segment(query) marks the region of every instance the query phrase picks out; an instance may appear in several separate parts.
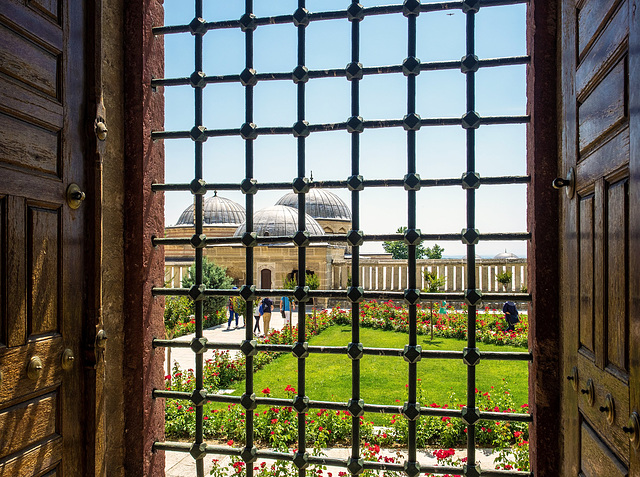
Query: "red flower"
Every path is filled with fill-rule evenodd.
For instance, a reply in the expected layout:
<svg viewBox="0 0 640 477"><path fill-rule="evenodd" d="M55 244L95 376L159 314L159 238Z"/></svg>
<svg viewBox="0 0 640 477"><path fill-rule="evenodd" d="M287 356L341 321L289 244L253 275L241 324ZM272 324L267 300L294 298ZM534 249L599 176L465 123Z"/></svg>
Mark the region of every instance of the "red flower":
<svg viewBox="0 0 640 477"><path fill-rule="evenodd" d="M267 387L261 391L263 392L261 393L266 394L270 394L271 392L269 388Z"/></svg>

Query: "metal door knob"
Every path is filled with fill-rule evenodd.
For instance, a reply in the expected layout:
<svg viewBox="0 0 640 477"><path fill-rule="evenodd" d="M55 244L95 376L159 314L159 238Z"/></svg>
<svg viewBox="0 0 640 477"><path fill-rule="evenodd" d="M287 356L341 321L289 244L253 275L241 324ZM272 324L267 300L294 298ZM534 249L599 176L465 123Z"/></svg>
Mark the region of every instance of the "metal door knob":
<svg viewBox="0 0 640 477"><path fill-rule="evenodd" d="M105 141L107 137L108 130L104 122L100 121L97 121L95 125L95 131L97 138L101 141Z"/></svg>
<svg viewBox="0 0 640 477"><path fill-rule="evenodd" d="M72 350L67 348L63 352L61 360L61 365L64 370L69 370L73 368L73 363L74 365L75 358L74 354Z"/></svg>
<svg viewBox="0 0 640 477"><path fill-rule="evenodd" d="M42 374L43 366L42 360L37 356L35 356L30 359L27 370L27 374L30 380L37 380L40 376Z"/></svg>
<svg viewBox="0 0 640 477"><path fill-rule="evenodd" d="M638 413L634 411L631 415L628 422L627 426L625 426L621 429L626 433L629 434L629 439L636 449L640 449L640 417Z"/></svg>
<svg viewBox="0 0 640 477"><path fill-rule="evenodd" d="M68 186L66 194L66 199L68 204L70 208L74 209L78 209L83 201L85 200L86 196L84 192L80 188L77 184L73 183Z"/></svg>

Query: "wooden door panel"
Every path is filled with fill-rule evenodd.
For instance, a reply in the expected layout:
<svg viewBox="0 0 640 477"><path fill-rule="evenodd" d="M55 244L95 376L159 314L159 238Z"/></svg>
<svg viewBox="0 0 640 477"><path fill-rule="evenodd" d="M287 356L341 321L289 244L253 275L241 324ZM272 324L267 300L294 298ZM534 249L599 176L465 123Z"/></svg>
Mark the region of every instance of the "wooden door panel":
<svg viewBox="0 0 640 477"><path fill-rule="evenodd" d="M27 0L27 4L33 9L37 11L47 18L53 22L57 24L61 24L61 2L58 0Z"/></svg>
<svg viewBox="0 0 640 477"><path fill-rule="evenodd" d="M594 214L593 208L594 196L593 194L579 198L579 261L580 259L579 273L581 278L580 283L579 317L580 345L583 350L594 356L595 349L594 330L593 282L594 238L593 226Z"/></svg>
<svg viewBox="0 0 640 477"><path fill-rule="evenodd" d="M620 7L616 9L612 19L608 22L603 22L604 30L599 35L591 37L585 55L580 58L580 63L576 72L576 89L578 101L582 101L600 80L603 71L608 71L614 63L618 62L628 48L627 40L629 31L628 2L623 2ZM590 4L603 8L612 3L611 1L591 0ZM581 16L586 20L586 8L579 11ZM578 33L586 35L596 32L584 31ZM595 18L606 18L606 14Z"/></svg>
<svg viewBox="0 0 640 477"><path fill-rule="evenodd" d="M0 293L2 316L0 326L0 365L3 375L0 400L0 477L59 475L78 477L92 475L85 467L85 453L94 452L83 445L84 405L82 396L92 396L92 389L82 389L85 366L82 339L86 308L85 209L71 210L66 202L66 188L74 181L84 190L85 171L86 109L84 47L85 2L81 0L1 0L0 15L0 136ZM28 376L29 363L36 356L43 362L39 376ZM62 357L66 348L76 357L70 368L63 370Z"/></svg>
<svg viewBox="0 0 640 477"><path fill-rule="evenodd" d="M578 403L578 409L583 419L589 422L592 427L596 429L602 440L612 447L614 451L623 461L628 462L629 442L628 435L622 431L622 427L626 425L630 410L628 385L609 372L595 367L591 358L580 353L578 357L578 372L580 381ZM606 400L608 393L613 397L614 405L614 423L607 422L607 412L600 409L606 405ZM591 405L588 399L588 395L580 392L587 387L588 379L592 381L594 389L594 399Z"/></svg>
<svg viewBox="0 0 640 477"><path fill-rule="evenodd" d="M62 451L62 437L55 437L45 442L38 446L25 450L24 454L7 459L0 467L0 477L33 476L39 476L50 471L56 472L56 467L59 462L59 456Z"/></svg>
<svg viewBox="0 0 640 477"><path fill-rule="evenodd" d="M28 283L29 308L28 317L28 334L29 338L47 333L54 333L59 331L58 318L61 314L59 306L63 300L60 296L61 284L60 278L61 270L60 255L61 241L61 212L59 206L34 205L30 204L28 208L27 220L28 226L27 241L29 282Z"/></svg>
<svg viewBox="0 0 640 477"><path fill-rule="evenodd" d="M606 444L601 441L596 433L588 424L583 423L581 427L581 474L587 477L628 477L628 472L626 466L618 460L616 456L612 454Z"/></svg>
<svg viewBox="0 0 640 477"><path fill-rule="evenodd" d="M629 347L628 284L628 254L627 245L629 241L627 229L629 215L628 206L628 181L626 179L608 187L607 210L607 235L608 239L607 274L607 321L605 330L607 337L607 368L613 368L624 379L628 380L629 370Z"/></svg>
<svg viewBox="0 0 640 477"><path fill-rule="evenodd" d="M563 393L578 405L564 407L563 423L572 428L567 431L565 473L589 477L638 475L628 434L623 430L633 409L630 388L639 384L632 381L630 326L629 256L632 239L629 233L631 216L629 194L634 180L629 171L631 143L630 114L636 114L629 107L629 0L577 0L562 2L562 136L563 140L560 172L575 168L575 194L569 198L563 194L562 209L564 229L562 236L563 261L577 260L577 273L570 272L573 263L567 263L560 289L565 330L579 329L579 344L569 331L563 338L564 369L578 368L577 391L568 380ZM576 304L571 298L572 290L576 290L579 298Z"/></svg>
<svg viewBox="0 0 640 477"><path fill-rule="evenodd" d="M3 431L5 437L0 443L0 459L32 446L41 441L57 437L60 433L59 424L57 417L59 409L58 404L58 395L57 391L0 411L0 427Z"/></svg>
<svg viewBox="0 0 640 477"><path fill-rule="evenodd" d="M625 120L626 116L626 62L622 59L597 85L593 90L578 107L578 117L579 149L582 156L586 149L593 145L605 134Z"/></svg>
<svg viewBox="0 0 640 477"><path fill-rule="evenodd" d="M26 219L25 212L26 202L25 198L8 195L7 200L7 239L5 245L5 257L7 265L4 271L7 285L6 307L7 313L7 346L12 347L26 344L27 328L27 301L26 297L27 283L27 271L26 251L24 247L26 239Z"/></svg>

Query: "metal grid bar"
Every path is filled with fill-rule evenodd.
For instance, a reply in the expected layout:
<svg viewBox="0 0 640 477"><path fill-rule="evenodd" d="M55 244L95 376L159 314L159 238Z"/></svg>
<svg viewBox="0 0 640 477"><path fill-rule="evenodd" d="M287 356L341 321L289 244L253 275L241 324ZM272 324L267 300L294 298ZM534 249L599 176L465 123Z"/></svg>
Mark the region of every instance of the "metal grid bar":
<svg viewBox="0 0 640 477"><path fill-rule="evenodd" d="M196 406L196 431L193 443L157 442L153 449L189 452L195 458L197 477L204 476L203 459L207 454L237 455L249 464L259 457L293 461L302 477L308 464L339 465L355 474L364 469L403 471L412 477L421 473L479 475L475 463L475 422L481 419L532 422L531 414L480 412L475 405L475 366L480 356L475 335L477 305L481 299L502 300L509 297L527 301L532 298L527 294L480 293L475 282L475 244L479 240L530 240L530 233L497 233L481 234L475 230L475 189L480 185L524 184L529 182L528 176L480 177L475 172L475 129L481 125L527 123L529 116L505 116L481 117L475 111L475 73L479 68L526 64L529 57L478 59L475 55L475 15L480 7L528 3L524 0L469 0L422 4L417 0L405 0L403 5L363 8L354 0L347 10L312 13L305 11L305 0L299 0L296 14L257 18L253 14L253 0L245 0L245 13L240 20L207 22L202 19L202 0L195 0L195 18L190 24L153 28L154 34L193 33L195 41L195 71L190 77L153 79L152 86L191 85L194 89L195 112L194 127L189 131L153 131L152 139L191 138L194 142L194 180L188 184L154 184L153 191L189 190L194 194L195 216L195 235L191 238L153 238L153 245L193 244L196 238L202 238L207 246L242 243L240 238L206 238L203 234L203 195L209 190L242 190L246 197L246 235L253 233L254 194L260 190L290 190L292 183L258 183L253 177L253 140L260 135L293 135L297 137L297 175L292 185L298 195L298 234L305 234L305 194L311 187L351 189L352 229L348 234L310 237L307 243L327 242L352 244L352 286L346 291L310 290L305 286L306 248L298 247L298 274L296 290L257 289L254 283L254 248L246 247L246 282L241 290L207 290L203 283L203 247L195 247L196 276L193 288L153 288L153 294L170 296L189 295L195 300L196 336L191 342L154 339L154 347L193 348L196 341L200 350L195 355L196 387L194 393L154 390L153 397L191 400ZM211 296L243 296L246 300L246 316L253 316L253 300L256 294L289 296L301 303L316 297L341 298L348 296L352 301L352 341L347 347L309 346L305 341L305 312L299 308L297 342L292 345L266 345L253 342L252 329L247 325L244 343L233 344L208 342L203 336L203 300ZM258 405L291 406L291 400L256 397L253 391L253 354L260 351L291 352L298 357L298 394L292 403L298 412L298 451L294 455L255 449L252 412L246 413L246 447L242 449L206 445L203 441L203 404L208 401L239 403L250 411ZM376 292L363 290L359 283L360 247L365 241L404 240L408 235L392 234L365 235L360 229L360 192L366 187L405 187L408 197L407 229L414 232L408 247L408 288L403 292ZM467 170L461 179L420 179L416 169L416 132L421 126L459 125L466 129ZM416 245L423 240L462 240L467 246L467 283L465 293L421 293L417 288ZM463 351L423 351L417 344L417 307L420 302L434 299L465 300L468 304L467 345ZM416 423L420 416L445 416L463 419L467 424L467 447L468 463L465 468L422 466L417 462ZM421 12L461 9L466 16L466 55L462 60L421 63L416 59L416 18ZM417 402L417 364L420 359L462 359L467 367L467 404L462 410L423 408ZM409 421L408 457L404 465L364 462L360 456L359 417L365 412L402 413ZM359 340L359 302L366 298L401 300L409 302L409 344L405 349L365 348ZM360 175L360 153L359 134L367 128L404 127L407 131L407 167L404 179L364 180ZM407 18L408 32L407 57L402 65L364 67L359 63L360 43L359 24L366 16L403 13ZM422 234L416 230L416 193L422 187L438 187L461 186L467 190L467 228L460 234ZM416 76L424 71L458 69L466 75L466 114L459 118L420 118L416 111ZM360 360L364 355L401 356L408 362L408 395L403 407L364 403L360 396ZM310 183L305 177L305 139L311 132L347 130L351 135L351 176L345 181L325 181ZM313 457L306 454L305 413L310 408L349 411L352 415L352 455L347 460ZM305 29L309 22L347 18L351 23L351 62L346 68L309 71L305 65ZM352 398L346 403L314 401L305 395L305 358L313 353L348 354L352 359ZM360 116L359 81L365 75L401 73L407 77L407 113L402 120L363 120ZM256 73L253 67L253 32L256 27L284 23L296 24L298 65L293 73ZM328 77L347 77L351 84L351 116L346 122L309 125L305 119L305 84L309 79ZM253 88L258 81L292 80L297 84L297 122L291 127L257 127L253 122ZM252 351L247 354L245 393L240 397L209 394L203 386L203 352L208 349L244 350L248 342ZM240 135L245 141L245 178L241 184L207 184L203 177L203 143L207 138ZM245 34L245 70L239 75L206 76L203 71L202 39L208 30L240 27ZM245 122L240 128L207 130L203 124L203 89L207 84L241 82L245 89ZM532 353L483 352L482 360L532 360ZM482 476L531 476L526 472L482 470ZM293 237L258 237L257 244L293 242ZM467 178L473 178L476 185L468 186ZM253 476L253 468L248 464L247 475ZM465 59L470 59L473 67L465 66Z"/></svg>

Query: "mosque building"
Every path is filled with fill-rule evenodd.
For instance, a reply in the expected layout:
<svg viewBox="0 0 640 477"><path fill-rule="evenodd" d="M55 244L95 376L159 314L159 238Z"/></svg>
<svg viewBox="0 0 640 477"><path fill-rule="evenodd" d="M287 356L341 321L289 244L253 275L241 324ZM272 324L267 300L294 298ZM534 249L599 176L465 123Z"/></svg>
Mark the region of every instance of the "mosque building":
<svg viewBox="0 0 640 477"><path fill-rule="evenodd" d="M351 213L349 207L335 193L313 187L306 195L306 230L313 236L328 234L345 234L351 227ZM296 246L290 243L259 245L254 248L254 277L258 287L263 289L282 288L287 280L297 277L298 255ZM203 205L204 233L207 237L238 237L244 235L246 228L246 212L242 205L214 193L213 197L206 198ZM254 212L253 230L260 236L293 236L297 230L298 210L298 194L288 193L278 200L275 205ZM321 289L330 288L331 266L334 261L344 262L346 250L345 243L335 244L323 242L308 244L306 255L307 273L318 275ZM239 244L207 246L203 251L206 258L227 269L227 274L233 278L236 285L245 284L245 247ZM165 245L165 262L168 268L182 274L193 261L194 251L190 245ZM194 234L194 206L192 203L181 215L176 225L165 227L166 238L189 237ZM182 277L168 276L168 280L175 284L179 283Z"/></svg>

